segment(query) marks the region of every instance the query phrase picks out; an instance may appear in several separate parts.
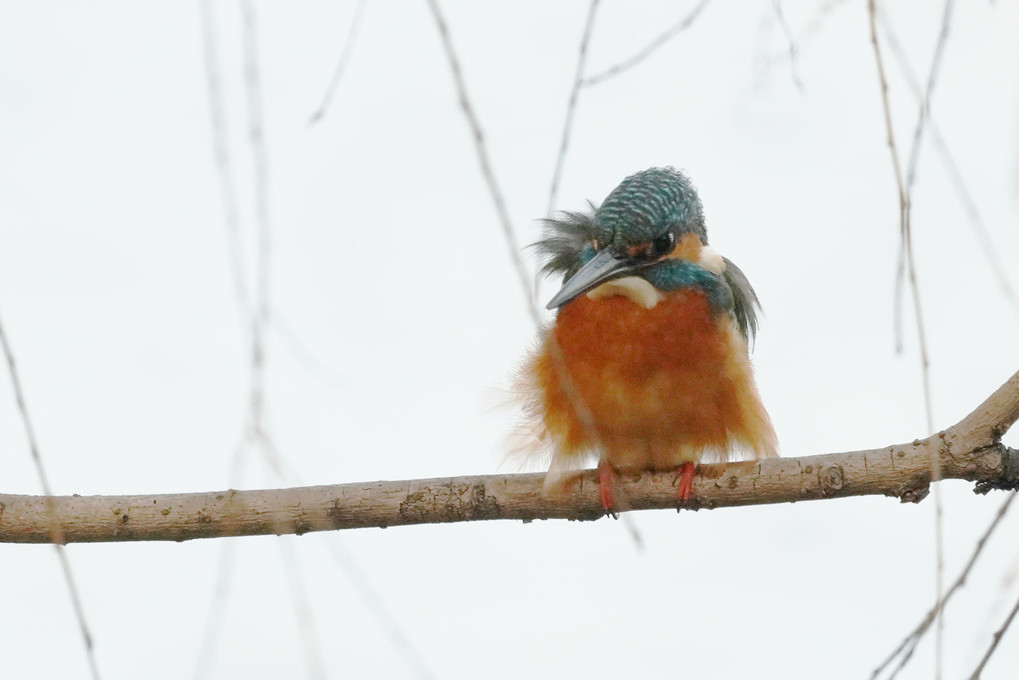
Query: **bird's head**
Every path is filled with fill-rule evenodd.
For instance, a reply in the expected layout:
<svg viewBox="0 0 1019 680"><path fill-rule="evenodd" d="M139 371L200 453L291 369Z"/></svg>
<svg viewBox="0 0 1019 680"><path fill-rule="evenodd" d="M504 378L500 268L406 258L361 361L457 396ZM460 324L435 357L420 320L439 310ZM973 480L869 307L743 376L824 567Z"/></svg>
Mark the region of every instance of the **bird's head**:
<svg viewBox="0 0 1019 680"><path fill-rule="evenodd" d="M639 276L666 258L683 257L695 260L702 246L707 244L702 205L694 187L684 174L670 167L648 169L629 176L614 189L591 217L575 214L566 214L572 222L552 224L557 225L569 224L583 231L586 242L576 253L575 265L561 268L554 259L546 269L566 268L566 278L563 286L547 305L547 309L555 309L607 281L624 276ZM555 239L550 239L545 249L557 255ZM567 241L578 242L569 236L560 236L559 241L564 248Z"/></svg>

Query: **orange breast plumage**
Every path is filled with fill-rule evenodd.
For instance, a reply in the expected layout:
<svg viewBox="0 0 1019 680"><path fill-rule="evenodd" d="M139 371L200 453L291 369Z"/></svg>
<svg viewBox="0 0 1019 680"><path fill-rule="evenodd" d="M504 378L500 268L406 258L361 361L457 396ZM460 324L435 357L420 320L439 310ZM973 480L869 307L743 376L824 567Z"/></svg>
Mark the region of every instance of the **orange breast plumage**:
<svg viewBox="0 0 1019 680"><path fill-rule="evenodd" d="M649 308L624 295L582 295L560 309L554 324L547 332L523 371L531 405L531 416L541 423L542 437L552 446L552 473L578 468L591 455L622 470L667 469L706 459L726 460L741 449L751 457L777 456L775 435L754 384L746 343L728 314L714 310L703 292L689 287L665 295Z"/></svg>

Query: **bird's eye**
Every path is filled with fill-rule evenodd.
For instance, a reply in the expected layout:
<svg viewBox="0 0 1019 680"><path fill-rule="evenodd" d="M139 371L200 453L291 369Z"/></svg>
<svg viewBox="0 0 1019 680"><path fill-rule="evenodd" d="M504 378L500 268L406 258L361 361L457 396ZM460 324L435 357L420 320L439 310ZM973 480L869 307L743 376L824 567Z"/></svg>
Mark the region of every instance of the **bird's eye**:
<svg viewBox="0 0 1019 680"><path fill-rule="evenodd" d="M653 259L659 258L671 252L675 244L675 236L670 230L652 241L648 250L648 255Z"/></svg>

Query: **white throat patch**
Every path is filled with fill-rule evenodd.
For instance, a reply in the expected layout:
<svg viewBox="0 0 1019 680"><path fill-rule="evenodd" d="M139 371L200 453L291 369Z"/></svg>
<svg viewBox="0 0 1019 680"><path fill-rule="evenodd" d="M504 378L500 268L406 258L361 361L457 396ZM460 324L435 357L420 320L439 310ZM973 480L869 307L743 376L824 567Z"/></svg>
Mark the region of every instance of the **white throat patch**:
<svg viewBox="0 0 1019 680"><path fill-rule="evenodd" d="M647 309L653 308L663 299L663 295L646 280L640 277L630 276L609 281L600 285L587 293L588 298L594 300L605 297L616 296L625 297Z"/></svg>

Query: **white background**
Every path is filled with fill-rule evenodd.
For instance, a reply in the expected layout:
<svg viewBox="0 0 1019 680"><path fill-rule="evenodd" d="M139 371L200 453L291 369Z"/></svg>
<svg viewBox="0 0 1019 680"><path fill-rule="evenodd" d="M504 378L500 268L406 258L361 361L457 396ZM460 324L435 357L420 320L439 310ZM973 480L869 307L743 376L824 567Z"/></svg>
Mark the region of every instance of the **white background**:
<svg viewBox="0 0 1019 680"><path fill-rule="evenodd" d="M201 8L198 2L0 3L0 307L55 493L153 493L512 472L503 441L516 422L504 389L535 334L458 102L435 25L425 2L368 2L346 72L324 120L309 126L335 67L354 11L353 2L256 3L258 54L264 100L271 252L266 427L286 463L282 481L249 446L239 480L230 471L247 422L250 338L234 297L229 243L213 153ZM904 506L889 498L857 498L782 506L633 515L645 546L639 550L621 522L480 523L166 544L99 544L68 547L104 678L190 678L206 641L205 677L508 678L531 677L864 678L918 621L934 599L933 502ZM766 310L753 361L786 456L880 447L926 435L913 308L905 301L904 350L896 355L893 322L898 210L864 2L837 3L812 30L819 2L782 3L799 51L793 67L772 3L713 3L688 30L626 74L581 92L557 208L599 201L623 176L655 164L683 167L701 191L712 244L744 268ZM519 241L532 242L544 213L588 3L446 1L442 3ZM929 340L935 427L951 426L1019 367L1019 321L975 236L940 157L929 143L922 148L914 201L916 255ZM1015 286L1019 281L1017 85L1019 11L1013 3L958 3L932 110ZM0 545L0 673L6 678L87 677L82 643L52 547ZM1012 517L946 615L945 678L967 677L1017 595L1019 518ZM241 16L237 4L222 2L213 13L249 284L255 251L253 159L247 138ZM587 66L593 74L629 56L690 10L694 4L608 2L597 14ZM944 483L946 576L953 579L1004 496L975 497L966 483ZM40 491L11 391L0 384L0 491L33 494ZM895 3L889 17L923 80L941 21L939 3ZM907 155L918 107L886 45L896 136ZM1010 678L1019 659L1019 631L1010 631L983 677ZM928 639L902 678L932 677L933 644ZM308 593L311 627L301 628L292 595L296 583ZM225 545L233 546L228 592L214 588ZM394 639L382 607L418 652L413 662ZM544 282L539 300L546 301L558 282Z"/></svg>

